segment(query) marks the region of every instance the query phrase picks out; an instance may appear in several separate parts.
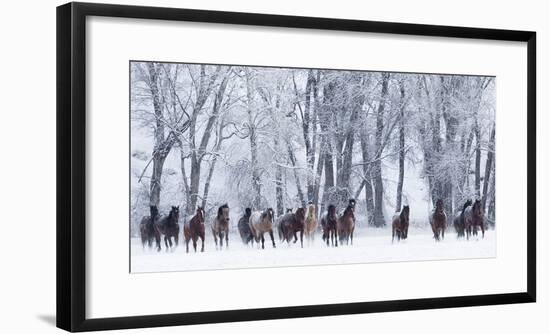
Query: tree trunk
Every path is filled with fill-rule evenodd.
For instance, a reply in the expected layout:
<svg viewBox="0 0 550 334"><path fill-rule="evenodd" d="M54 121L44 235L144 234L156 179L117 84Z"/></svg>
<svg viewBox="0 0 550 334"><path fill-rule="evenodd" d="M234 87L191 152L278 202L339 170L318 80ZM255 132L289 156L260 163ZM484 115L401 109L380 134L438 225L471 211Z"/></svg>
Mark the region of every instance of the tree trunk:
<svg viewBox="0 0 550 334"><path fill-rule="evenodd" d="M486 206L488 191L491 174L492 166L494 158L494 152L495 130L495 124L493 126L490 137L487 154L484 179L483 187L482 206L485 211Z"/></svg>
<svg viewBox="0 0 550 334"><path fill-rule="evenodd" d="M399 135L399 173L397 186L396 199L396 212L401 210L402 202L402 194L404 177L405 161L405 117L404 113L405 109L405 91L404 82L400 80L400 113L399 115L400 119L399 124L400 124Z"/></svg>
<svg viewBox="0 0 550 334"><path fill-rule="evenodd" d="M246 82L247 104L249 135L251 154L252 186L254 191L253 208L257 210L260 209L261 201L261 189L260 174L258 168L258 159L257 136L254 120L253 95L253 91L251 74L249 69L245 67Z"/></svg>
<svg viewBox="0 0 550 334"><path fill-rule="evenodd" d="M382 163L380 158L382 154L382 137L384 129L384 112L388 89L388 85L390 74L388 73L382 73L382 82L380 102L378 106L376 122L376 138L375 138L377 153L374 160L372 173L373 173L375 197L374 226L381 227L385 225L385 221L383 209L383 196L384 192L383 188L382 169Z"/></svg>

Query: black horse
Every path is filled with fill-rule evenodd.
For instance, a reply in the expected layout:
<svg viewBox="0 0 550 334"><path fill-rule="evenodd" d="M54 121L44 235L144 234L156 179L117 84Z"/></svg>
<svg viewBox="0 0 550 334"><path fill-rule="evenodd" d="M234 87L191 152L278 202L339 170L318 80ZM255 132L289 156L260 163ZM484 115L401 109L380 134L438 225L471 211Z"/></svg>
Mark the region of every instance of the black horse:
<svg viewBox="0 0 550 334"><path fill-rule="evenodd" d="M154 223L155 231L155 236L157 248L159 252L161 249L161 235L164 235L165 246L167 251L172 248L172 236L175 242L175 246L177 247L179 238L179 230L180 230L178 222L179 218L179 206L172 206L169 215L160 219Z"/></svg>
<svg viewBox="0 0 550 334"><path fill-rule="evenodd" d="M150 206L150 215L143 217L140 223L140 232L142 244L144 248L147 244L150 249L152 247L153 241L155 238L155 232L154 223L158 218L158 210L157 206Z"/></svg>
<svg viewBox="0 0 550 334"><path fill-rule="evenodd" d="M467 208L472 205L472 200L468 199L464 204L462 209L460 213L455 217L453 221L453 225L457 234L457 238L464 238L465 236L464 211L465 213L466 208Z"/></svg>
<svg viewBox="0 0 550 334"><path fill-rule="evenodd" d="M252 231L251 231L249 222L251 214L252 213L251 208L246 208L245 210L245 214L239 219L238 224L238 228L242 241L245 245L252 241L253 243L253 239L254 237Z"/></svg>

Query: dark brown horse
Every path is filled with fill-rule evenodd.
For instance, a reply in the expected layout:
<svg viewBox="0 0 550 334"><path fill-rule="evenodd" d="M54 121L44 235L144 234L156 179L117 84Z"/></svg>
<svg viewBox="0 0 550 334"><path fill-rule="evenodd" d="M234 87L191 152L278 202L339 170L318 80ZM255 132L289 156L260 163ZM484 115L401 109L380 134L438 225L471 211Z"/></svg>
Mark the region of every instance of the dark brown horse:
<svg viewBox="0 0 550 334"><path fill-rule="evenodd" d="M469 198L464 204L462 209L458 215L454 218L453 225L457 234L457 238L465 237L464 215L466 208L472 205L472 202Z"/></svg>
<svg viewBox="0 0 550 334"><path fill-rule="evenodd" d="M325 241L328 247L331 244L336 247L338 246L337 233L337 224L336 207L331 204L328 207L328 212L321 218L322 236L323 241Z"/></svg>
<svg viewBox="0 0 550 334"><path fill-rule="evenodd" d="M447 217L444 211L444 204L442 199L438 199L436 203L436 207L431 217L430 222L431 227L434 235L434 239L437 241L444 239L444 235L447 225Z"/></svg>
<svg viewBox="0 0 550 334"><path fill-rule="evenodd" d="M464 210L464 224L467 240L472 234L477 236L477 231L478 227L481 228L482 234L482 238L484 238L484 234L485 230L484 223L483 210L481 204L481 202L478 198L473 204L473 205L469 207Z"/></svg>
<svg viewBox="0 0 550 334"><path fill-rule="evenodd" d="M245 214L239 219L238 226L239 233L241 237L242 242L246 245L250 242L253 242L254 237L250 228L250 223L249 225L250 217L252 212L250 208L246 208L245 210Z"/></svg>
<svg viewBox="0 0 550 334"><path fill-rule="evenodd" d="M410 210L408 205L403 207L401 213L394 215L392 219L392 244L396 235L399 242L402 239L406 239L408 235L409 220L409 216Z"/></svg>
<svg viewBox="0 0 550 334"><path fill-rule="evenodd" d="M221 250L223 246L223 239L225 236L226 249L228 246L229 224L230 217L229 219L229 208L226 203L218 208L218 212L216 217L212 225L212 231L214 238L216 249L218 249L218 236L219 238L219 249Z"/></svg>
<svg viewBox="0 0 550 334"><path fill-rule="evenodd" d="M180 228L178 223L179 217L179 206L172 206L168 216L161 218L154 223L155 231L155 237L157 246L157 250L161 250L160 242L161 236L164 235L164 240L167 251L172 248L172 236L174 239L176 248L178 246L179 234Z"/></svg>
<svg viewBox="0 0 550 334"><path fill-rule="evenodd" d="M276 247L273 234L274 213L272 208L267 208L264 212L256 211L252 212L249 221L249 225L255 240L258 244L261 239L261 246L263 250L265 241L264 234L269 233L274 248Z"/></svg>
<svg viewBox="0 0 550 334"><path fill-rule="evenodd" d="M195 214L190 221L184 224L184 234L186 246L186 252L189 253L189 241L192 240L193 242L193 246L195 253L197 250L197 241L200 237L202 243L201 252L204 252L205 227L204 225L205 217L205 213L203 207L198 207Z"/></svg>
<svg viewBox="0 0 550 334"><path fill-rule="evenodd" d="M158 210L157 206L150 206L150 215L143 217L140 223L140 232L142 244L144 248L147 244L150 249L155 239L155 232L154 223L158 218Z"/></svg>
<svg viewBox="0 0 550 334"><path fill-rule="evenodd" d="M344 243L353 245L353 234L355 226L354 203L352 204L350 199L350 204L346 208L341 216L337 219L337 235L339 239L341 245Z"/></svg>
<svg viewBox="0 0 550 334"><path fill-rule="evenodd" d="M281 217L279 222L279 226L283 242L286 241L290 243L291 239L294 238L293 243L297 242L298 238L297 234L300 233L300 243L303 248L303 238L305 226L306 210L305 208L299 208L293 213L288 213Z"/></svg>

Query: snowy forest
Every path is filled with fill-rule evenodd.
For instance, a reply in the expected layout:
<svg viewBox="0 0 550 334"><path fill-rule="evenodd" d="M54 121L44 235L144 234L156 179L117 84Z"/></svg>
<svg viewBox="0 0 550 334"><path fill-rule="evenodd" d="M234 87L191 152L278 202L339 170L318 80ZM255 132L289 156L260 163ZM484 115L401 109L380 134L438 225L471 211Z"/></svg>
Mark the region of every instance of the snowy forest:
<svg viewBox="0 0 550 334"><path fill-rule="evenodd" d="M411 205L411 224L426 225L437 200L442 199L448 217L455 216L467 199L480 199L489 226L495 225L495 77L344 70L149 62L130 62L131 194L130 203L130 227L132 236L138 236L140 218L149 214L149 206L158 206L165 215L171 206L180 205L184 219L194 213L197 206L205 207L206 217L213 217L221 204L228 203L233 227L246 207L258 210L272 207L276 216L283 215L288 208L305 207L309 202L316 206L320 216L331 203L341 211L352 197L357 203L356 215L358 227L383 227L391 224L391 216L404 205Z"/></svg>

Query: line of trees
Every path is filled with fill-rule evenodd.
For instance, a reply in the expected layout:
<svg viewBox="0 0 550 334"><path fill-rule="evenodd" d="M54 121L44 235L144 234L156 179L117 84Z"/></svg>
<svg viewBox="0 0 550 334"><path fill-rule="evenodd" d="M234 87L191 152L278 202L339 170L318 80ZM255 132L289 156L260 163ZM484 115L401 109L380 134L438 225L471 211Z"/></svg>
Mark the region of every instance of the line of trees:
<svg viewBox="0 0 550 334"><path fill-rule="evenodd" d="M167 181L163 173L168 155L178 156L181 201L190 215L198 204L209 208L229 199L216 197L221 192L212 190L214 184L226 190L239 206L257 208L274 207L278 215L283 214L286 207L304 206L311 201L323 211L330 202L343 207L349 198L357 198L368 225L380 227L387 223L388 208L399 210L405 199L406 167L420 165L422 170L417 177L423 178L428 188L426 200L433 203L439 198L443 199L448 213L455 212L466 198L481 197L490 221L494 222L495 126L495 81L493 77L304 69L141 62L131 62L131 108L132 128L142 132L153 144L133 178L133 208L136 214L151 205L163 205L163 186ZM396 182L388 181L389 165L398 167ZM395 187L396 198L387 198L388 187ZM132 147L133 156L144 148Z"/></svg>

